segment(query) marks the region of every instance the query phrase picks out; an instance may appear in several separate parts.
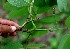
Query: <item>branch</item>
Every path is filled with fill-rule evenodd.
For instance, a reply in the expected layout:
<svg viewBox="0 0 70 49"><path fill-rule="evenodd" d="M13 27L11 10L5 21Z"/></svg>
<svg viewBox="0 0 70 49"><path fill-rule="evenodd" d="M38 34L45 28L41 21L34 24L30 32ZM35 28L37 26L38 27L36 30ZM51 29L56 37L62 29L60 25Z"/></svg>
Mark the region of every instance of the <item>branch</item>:
<svg viewBox="0 0 70 49"><path fill-rule="evenodd" d="M68 28L63 28L51 29L46 28L48 29L39 29L35 28L30 30L26 29L22 31L24 32L28 32L35 31L48 31L52 32L57 30L61 30L66 29Z"/></svg>
<svg viewBox="0 0 70 49"><path fill-rule="evenodd" d="M23 29L27 23L34 21L37 21L41 18L36 18L31 20L30 21L28 17L27 19L22 26L21 26L14 31L22 31L22 27ZM25 32L27 29L24 29Z"/></svg>

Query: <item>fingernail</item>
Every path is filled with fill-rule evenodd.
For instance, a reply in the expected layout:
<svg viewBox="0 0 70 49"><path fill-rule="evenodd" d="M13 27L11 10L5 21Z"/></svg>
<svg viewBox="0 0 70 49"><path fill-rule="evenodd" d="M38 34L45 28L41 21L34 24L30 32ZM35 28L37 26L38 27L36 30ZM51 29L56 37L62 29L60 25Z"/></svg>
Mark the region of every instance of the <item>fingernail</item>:
<svg viewBox="0 0 70 49"><path fill-rule="evenodd" d="M10 27L14 32L17 28L15 26L13 26Z"/></svg>

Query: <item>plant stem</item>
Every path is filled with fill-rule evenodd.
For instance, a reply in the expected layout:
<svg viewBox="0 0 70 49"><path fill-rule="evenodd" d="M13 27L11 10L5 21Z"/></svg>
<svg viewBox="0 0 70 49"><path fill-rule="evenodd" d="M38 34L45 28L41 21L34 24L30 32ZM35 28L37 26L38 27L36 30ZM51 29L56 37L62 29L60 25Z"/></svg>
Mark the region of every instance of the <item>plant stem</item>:
<svg viewBox="0 0 70 49"><path fill-rule="evenodd" d="M31 21L34 27L35 29L36 27L36 26L33 21L32 18L31 19L32 21Z"/></svg>
<svg viewBox="0 0 70 49"><path fill-rule="evenodd" d="M38 31L53 31L65 29L66 28L62 28L52 29L34 29L36 28L29 30L31 31L35 31L33 30Z"/></svg>
<svg viewBox="0 0 70 49"><path fill-rule="evenodd" d="M31 18L32 21L32 17L33 16L32 11L33 13L33 8L34 0L31 1L33 2L30 3L29 14L30 12L29 18ZM35 29L36 27L37 26L33 23L35 22L31 21L34 27Z"/></svg>

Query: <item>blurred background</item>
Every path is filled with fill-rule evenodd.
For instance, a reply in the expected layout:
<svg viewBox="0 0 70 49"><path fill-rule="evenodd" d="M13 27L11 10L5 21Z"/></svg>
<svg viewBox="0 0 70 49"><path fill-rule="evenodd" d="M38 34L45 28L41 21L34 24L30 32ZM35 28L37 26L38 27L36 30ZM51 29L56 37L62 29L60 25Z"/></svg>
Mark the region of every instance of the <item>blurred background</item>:
<svg viewBox="0 0 70 49"><path fill-rule="evenodd" d="M35 0L33 10L33 14L32 12L33 16L32 18L33 18L37 17L41 19L39 23L39 21L33 22L36 24L37 28L45 29L44 28L49 30L37 31L33 31L30 33L19 31L21 32L17 33L18 35L14 37L10 37L6 38L0 37L1 39L0 38L1 44L1 49L58 49L58 46L60 42L62 36L67 33L70 33L69 28L65 26L65 21L68 16L69 16L69 13L66 13L69 11L65 11L65 13L63 9L63 12L59 12L61 11L59 10L57 4L57 0ZM9 3L9 0L8 1L6 0L0 0L0 18L1 18L13 21L17 23L21 26L26 20L29 15L28 10L27 12L28 8L23 8L25 7L27 6L20 7L16 5L17 6L13 6L13 4L17 3L16 2L12 4ZM33 27L33 25L31 23L31 22L27 24L24 29L32 29Z"/></svg>

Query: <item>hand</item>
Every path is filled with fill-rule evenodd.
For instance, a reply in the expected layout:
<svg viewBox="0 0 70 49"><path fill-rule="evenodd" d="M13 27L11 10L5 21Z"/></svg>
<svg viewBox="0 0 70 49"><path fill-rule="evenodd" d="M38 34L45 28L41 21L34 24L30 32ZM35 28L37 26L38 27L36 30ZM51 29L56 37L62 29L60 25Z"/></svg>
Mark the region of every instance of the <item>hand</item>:
<svg viewBox="0 0 70 49"><path fill-rule="evenodd" d="M7 37L11 35L14 36L16 35L16 31L15 33L11 28L11 26L15 26L17 28L20 26L16 23L15 22L3 19L0 18L0 35L4 37Z"/></svg>

